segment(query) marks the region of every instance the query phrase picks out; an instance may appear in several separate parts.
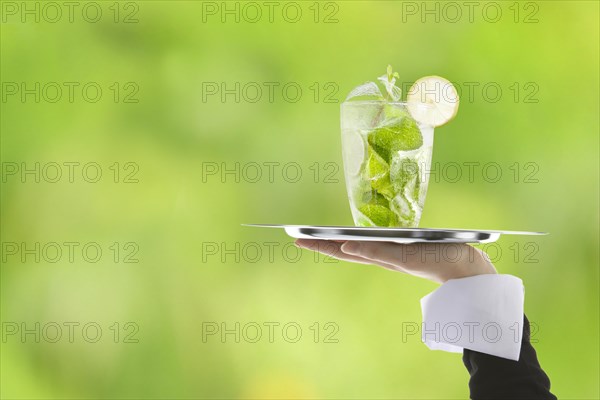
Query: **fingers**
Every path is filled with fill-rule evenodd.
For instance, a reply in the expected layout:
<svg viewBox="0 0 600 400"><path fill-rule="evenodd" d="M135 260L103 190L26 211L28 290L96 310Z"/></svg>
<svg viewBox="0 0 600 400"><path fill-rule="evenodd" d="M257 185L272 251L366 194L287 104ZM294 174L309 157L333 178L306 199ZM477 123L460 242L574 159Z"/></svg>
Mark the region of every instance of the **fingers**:
<svg viewBox="0 0 600 400"><path fill-rule="evenodd" d="M417 249L412 245L401 245L396 243L384 242L352 241L348 241L340 247L344 253L351 255L398 266L404 264L408 261L409 256L417 253Z"/></svg>
<svg viewBox="0 0 600 400"><path fill-rule="evenodd" d="M476 249L461 243L420 243L404 244L388 242L379 242L355 241L344 244L342 249L345 253L366 258L380 261L396 265L401 265L407 267L418 267L424 264L442 264L459 261L474 253Z"/></svg>
<svg viewBox="0 0 600 400"><path fill-rule="evenodd" d="M403 244L388 242L356 241L337 242L324 240L300 239L296 243L301 247L320 252L337 259L365 264L374 264L391 270L403 272L439 283L449 280L482 274L496 274L493 264L484 258L484 253L480 250L462 243L423 243Z"/></svg>
<svg viewBox="0 0 600 400"><path fill-rule="evenodd" d="M403 272L400 268L383 262L379 262L375 260L367 259L363 257L346 253L342 250L342 246L347 242L341 241L334 241L310 239L297 239L296 243L299 247L318 252L323 254L340 260L371 265L377 265L387 269Z"/></svg>
<svg viewBox="0 0 600 400"><path fill-rule="evenodd" d="M372 264L372 261L366 260L362 257L354 256L346 254L341 251L341 245L345 242L338 242L323 240L301 239L297 239L295 243L301 248L303 248L317 252L337 259L365 264Z"/></svg>
<svg viewBox="0 0 600 400"><path fill-rule="evenodd" d="M346 242L341 248L344 253L370 260L378 264L382 263L392 265L394 269L402 271L411 275L435 281L441 283L448 279L446 276L449 271L437 262L426 261L424 255L424 244L403 244L387 242L379 242L357 241L355 242ZM439 247L432 247L432 250L439 250Z"/></svg>
<svg viewBox="0 0 600 400"><path fill-rule="evenodd" d="M491 263L483 262L482 257L474 257L475 254L479 255L474 248L465 244L455 243L425 243L403 244L384 242L374 242L358 241L345 243L341 248L344 253L374 261L393 265L412 275L441 283L451 279L465 277L485 273L496 273Z"/></svg>

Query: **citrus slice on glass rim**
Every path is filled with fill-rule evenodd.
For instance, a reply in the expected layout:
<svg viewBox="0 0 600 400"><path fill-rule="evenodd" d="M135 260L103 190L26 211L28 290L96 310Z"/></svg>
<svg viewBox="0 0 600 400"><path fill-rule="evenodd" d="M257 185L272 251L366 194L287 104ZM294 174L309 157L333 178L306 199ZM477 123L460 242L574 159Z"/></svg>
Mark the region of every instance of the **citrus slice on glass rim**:
<svg viewBox="0 0 600 400"><path fill-rule="evenodd" d="M427 76L416 81L409 90L407 94L407 107L409 112L416 121L430 126L437 127L445 124L451 120L456 116L459 106L459 97L455 87L447 79L437 76Z"/></svg>

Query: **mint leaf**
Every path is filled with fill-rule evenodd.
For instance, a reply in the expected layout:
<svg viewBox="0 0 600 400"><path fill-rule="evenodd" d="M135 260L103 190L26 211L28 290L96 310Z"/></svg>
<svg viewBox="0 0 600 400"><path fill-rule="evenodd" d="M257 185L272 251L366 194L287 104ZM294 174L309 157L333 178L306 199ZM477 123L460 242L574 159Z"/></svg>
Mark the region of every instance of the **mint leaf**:
<svg viewBox="0 0 600 400"><path fill-rule="evenodd" d="M368 136L368 142L377 153L389 164L393 155L398 151L405 151L417 149L422 146L423 142L422 135L415 121L411 118L405 117L400 122L395 125L378 128L371 132Z"/></svg>
<svg viewBox="0 0 600 400"><path fill-rule="evenodd" d="M397 226L398 222L398 218L390 209L386 207L381 205L371 204L365 204L359 208L359 211L369 219L375 226L388 227L392 227Z"/></svg>

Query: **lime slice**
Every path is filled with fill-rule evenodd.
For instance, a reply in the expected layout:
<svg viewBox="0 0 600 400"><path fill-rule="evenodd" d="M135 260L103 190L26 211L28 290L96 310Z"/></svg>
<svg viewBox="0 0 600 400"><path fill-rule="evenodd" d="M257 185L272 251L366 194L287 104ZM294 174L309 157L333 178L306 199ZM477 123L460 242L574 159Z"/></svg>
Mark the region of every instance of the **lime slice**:
<svg viewBox="0 0 600 400"><path fill-rule="evenodd" d="M455 87L447 79L437 76L429 76L417 80L410 89L407 95L407 108L414 119L423 124L435 127L443 125L453 119L457 113L459 106L459 97Z"/></svg>
<svg viewBox="0 0 600 400"><path fill-rule="evenodd" d="M355 176L359 174L365 159L366 147L365 141L362 137L360 132L356 132L350 131L343 136L343 157L345 169L349 176Z"/></svg>

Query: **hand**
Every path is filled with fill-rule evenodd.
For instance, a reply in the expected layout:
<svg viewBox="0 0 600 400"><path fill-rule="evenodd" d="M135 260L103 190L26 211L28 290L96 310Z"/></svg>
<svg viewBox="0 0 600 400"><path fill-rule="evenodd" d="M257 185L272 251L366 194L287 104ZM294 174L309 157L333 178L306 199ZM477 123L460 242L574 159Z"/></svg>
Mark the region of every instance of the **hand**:
<svg viewBox="0 0 600 400"><path fill-rule="evenodd" d="M377 265L390 270L402 272L439 283L443 283L450 279L454 279L483 274L493 274L497 273L487 254L480 250L466 244L450 243L428 243L400 244L388 242L353 241L335 241L308 239L299 239L295 241L298 247L320 252L326 255L342 260L360 263Z"/></svg>

